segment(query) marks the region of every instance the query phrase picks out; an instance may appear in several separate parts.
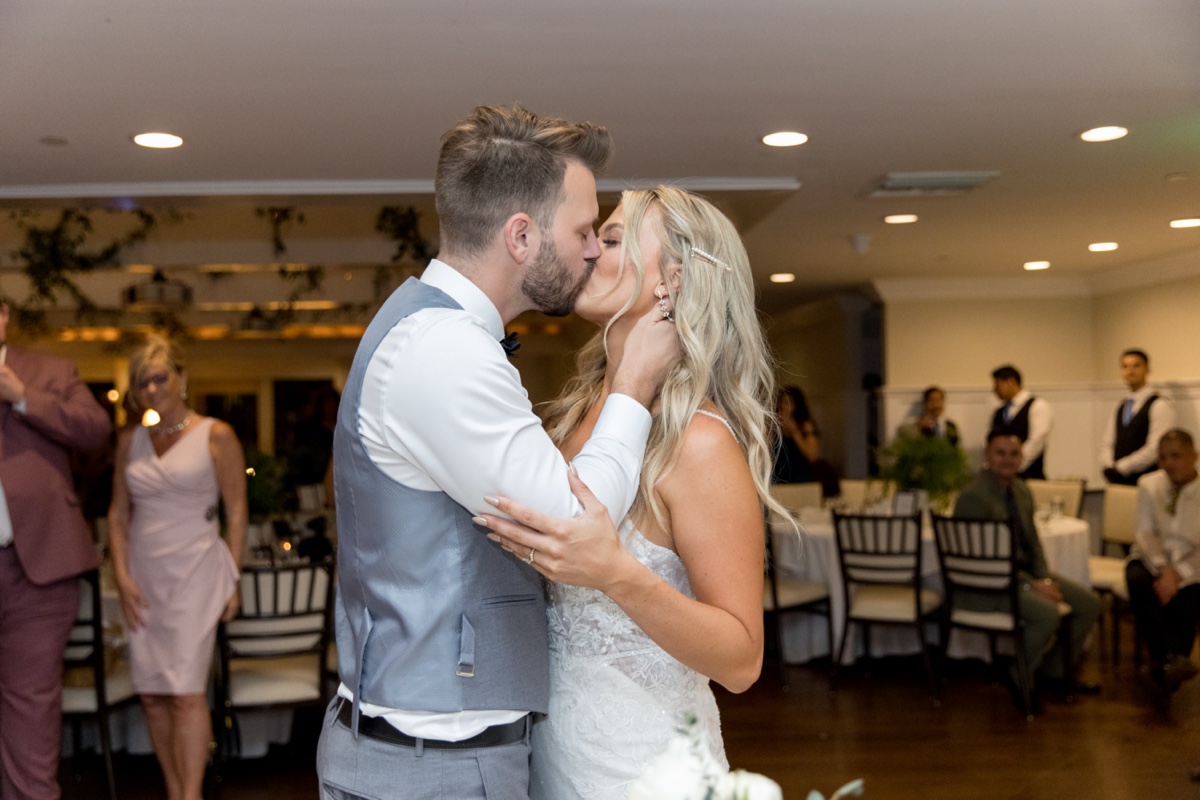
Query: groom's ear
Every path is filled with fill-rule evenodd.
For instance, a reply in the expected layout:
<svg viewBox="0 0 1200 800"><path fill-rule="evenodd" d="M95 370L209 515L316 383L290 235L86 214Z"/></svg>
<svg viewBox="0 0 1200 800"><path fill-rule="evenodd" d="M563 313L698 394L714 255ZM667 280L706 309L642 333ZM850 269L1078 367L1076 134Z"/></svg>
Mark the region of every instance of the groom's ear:
<svg viewBox="0 0 1200 800"><path fill-rule="evenodd" d="M507 252L513 261L518 264L524 264L538 249L540 232L536 224L530 216L523 212L518 212L509 217L502 228L502 235Z"/></svg>

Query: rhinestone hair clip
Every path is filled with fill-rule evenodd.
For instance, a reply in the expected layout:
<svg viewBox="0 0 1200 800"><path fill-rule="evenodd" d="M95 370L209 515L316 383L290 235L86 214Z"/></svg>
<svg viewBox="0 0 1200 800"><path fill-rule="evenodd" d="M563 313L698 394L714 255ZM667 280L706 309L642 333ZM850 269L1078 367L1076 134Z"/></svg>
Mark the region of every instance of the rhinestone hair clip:
<svg viewBox="0 0 1200 800"><path fill-rule="evenodd" d="M731 267L711 254L693 245L690 248L692 256L708 262L727 271L732 271Z"/></svg>

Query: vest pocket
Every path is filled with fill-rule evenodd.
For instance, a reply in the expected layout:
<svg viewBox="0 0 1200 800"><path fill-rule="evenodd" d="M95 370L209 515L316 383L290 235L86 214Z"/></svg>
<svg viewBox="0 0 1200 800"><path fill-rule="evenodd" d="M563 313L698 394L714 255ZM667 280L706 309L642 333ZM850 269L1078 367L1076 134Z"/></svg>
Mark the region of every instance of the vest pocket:
<svg viewBox="0 0 1200 800"><path fill-rule="evenodd" d="M481 604L485 608L513 606L528 605L537 602L537 594L520 594L518 595L502 595L484 599Z"/></svg>

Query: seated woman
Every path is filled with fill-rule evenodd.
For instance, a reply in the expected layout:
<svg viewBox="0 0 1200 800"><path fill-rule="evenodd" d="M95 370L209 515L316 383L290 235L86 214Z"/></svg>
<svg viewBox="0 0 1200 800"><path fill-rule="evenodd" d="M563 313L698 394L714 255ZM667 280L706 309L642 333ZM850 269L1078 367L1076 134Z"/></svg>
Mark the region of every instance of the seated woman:
<svg viewBox="0 0 1200 800"><path fill-rule="evenodd" d="M776 402L776 411L780 425L780 434L776 443L771 479L772 483L821 483L824 498L840 496L840 477L835 467L820 455L820 434L815 420L811 417L803 391L797 386L787 386L780 389Z"/></svg>

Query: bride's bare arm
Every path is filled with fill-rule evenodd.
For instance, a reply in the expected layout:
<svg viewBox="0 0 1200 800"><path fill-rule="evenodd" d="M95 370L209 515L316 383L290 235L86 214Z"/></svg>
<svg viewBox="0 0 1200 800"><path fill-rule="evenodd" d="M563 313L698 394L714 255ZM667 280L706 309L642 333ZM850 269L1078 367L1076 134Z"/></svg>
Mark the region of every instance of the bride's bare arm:
<svg viewBox="0 0 1200 800"><path fill-rule="evenodd" d="M699 415L691 423L677 464L660 485L660 495L668 511L675 548L686 567L696 600L684 596L624 551L602 505L574 478L573 484L586 510L584 516L571 520L553 519L500 499L497 507L524 525L516 525L488 514L485 522L518 557L526 558L533 547L535 568L552 580L600 589L613 599L648 636L673 657L736 693L747 690L761 671L763 639L762 618L763 534L761 510L746 461L722 422Z"/></svg>

